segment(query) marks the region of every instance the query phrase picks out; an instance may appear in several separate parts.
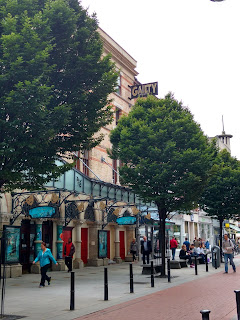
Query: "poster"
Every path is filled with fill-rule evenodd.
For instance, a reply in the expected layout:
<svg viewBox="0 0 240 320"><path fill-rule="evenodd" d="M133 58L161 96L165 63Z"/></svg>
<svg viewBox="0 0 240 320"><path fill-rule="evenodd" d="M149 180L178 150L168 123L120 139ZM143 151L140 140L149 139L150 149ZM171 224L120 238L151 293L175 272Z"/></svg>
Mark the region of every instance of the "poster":
<svg viewBox="0 0 240 320"><path fill-rule="evenodd" d="M4 226L5 244L5 260L6 264L17 263L19 263L20 253L20 227L14 226Z"/></svg>
<svg viewBox="0 0 240 320"><path fill-rule="evenodd" d="M103 230L99 230L98 233L98 257L101 258L106 258L107 256L107 231Z"/></svg>

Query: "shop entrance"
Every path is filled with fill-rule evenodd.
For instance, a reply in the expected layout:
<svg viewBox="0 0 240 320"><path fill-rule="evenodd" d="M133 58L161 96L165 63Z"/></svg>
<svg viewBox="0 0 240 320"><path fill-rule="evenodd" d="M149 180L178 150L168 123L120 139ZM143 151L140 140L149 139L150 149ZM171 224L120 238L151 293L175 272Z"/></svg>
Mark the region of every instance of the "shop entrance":
<svg viewBox="0 0 240 320"><path fill-rule="evenodd" d="M87 265L88 253L88 228L81 228L81 242L82 240L81 245L81 259L85 265L86 263Z"/></svg>
<svg viewBox="0 0 240 320"><path fill-rule="evenodd" d="M110 259L110 230L107 230L107 258Z"/></svg>
<svg viewBox="0 0 240 320"><path fill-rule="evenodd" d="M34 251L35 231L35 224L29 220L22 220L21 227L21 231L20 252L20 262L22 266L23 273L30 273L31 264L35 257L34 255Z"/></svg>
<svg viewBox="0 0 240 320"><path fill-rule="evenodd" d="M46 244L47 248L49 248L52 252L52 246L53 230L53 222L49 220L48 221L44 221L42 227L42 242L43 240Z"/></svg>
<svg viewBox="0 0 240 320"><path fill-rule="evenodd" d="M63 245L63 258L64 256L64 251L65 247L68 242L69 237L70 238L72 239L72 229L74 228L70 227L65 227L64 226L62 235Z"/></svg>
<svg viewBox="0 0 240 320"><path fill-rule="evenodd" d="M122 260L125 260L125 238L124 231L119 231L120 243L120 256Z"/></svg>

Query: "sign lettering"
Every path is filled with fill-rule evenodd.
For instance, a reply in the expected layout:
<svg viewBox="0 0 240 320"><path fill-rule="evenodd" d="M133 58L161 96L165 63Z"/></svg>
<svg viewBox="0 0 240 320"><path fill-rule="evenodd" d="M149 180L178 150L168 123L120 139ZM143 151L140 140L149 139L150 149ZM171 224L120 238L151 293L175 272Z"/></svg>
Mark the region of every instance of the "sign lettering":
<svg viewBox="0 0 240 320"><path fill-rule="evenodd" d="M140 97L145 97L150 94L154 95L158 95L158 82L153 82L155 83L151 83L145 84L132 86L130 87L131 89L131 99L134 99Z"/></svg>

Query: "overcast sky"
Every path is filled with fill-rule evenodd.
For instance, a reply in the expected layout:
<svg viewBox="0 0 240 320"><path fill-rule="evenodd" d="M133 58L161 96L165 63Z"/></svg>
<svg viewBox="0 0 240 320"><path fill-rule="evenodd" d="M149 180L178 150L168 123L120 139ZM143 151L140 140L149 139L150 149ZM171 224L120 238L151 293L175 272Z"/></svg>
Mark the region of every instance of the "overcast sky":
<svg viewBox="0 0 240 320"><path fill-rule="evenodd" d="M233 135L231 142L232 155L240 159L240 124L240 103L239 99L240 83L240 0L226 0L222 2L213 2L209 0L128 0L81 0L82 6L89 9L89 13L96 12L100 27L106 32L137 61L138 80L144 83L159 81L159 97L163 97L170 91L174 93L176 99L181 100L191 111L195 119L200 125L205 134L211 137L222 133L222 114L224 118L225 132Z"/></svg>

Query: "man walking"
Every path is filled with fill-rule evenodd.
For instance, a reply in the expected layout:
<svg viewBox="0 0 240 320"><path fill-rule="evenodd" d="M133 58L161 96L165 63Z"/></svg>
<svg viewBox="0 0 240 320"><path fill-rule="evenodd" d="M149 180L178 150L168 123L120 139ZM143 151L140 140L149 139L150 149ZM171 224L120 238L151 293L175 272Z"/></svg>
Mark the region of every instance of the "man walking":
<svg viewBox="0 0 240 320"><path fill-rule="evenodd" d="M68 270L68 272L71 272L72 270L72 262L73 256L75 252L75 247L73 243L72 244L72 240L70 237L68 240L68 244L67 242L64 249L65 261L65 265L67 266Z"/></svg>
<svg viewBox="0 0 240 320"><path fill-rule="evenodd" d="M170 240L170 248L172 251L172 260L176 260L175 259L176 248L178 247L178 243L174 237Z"/></svg>
<svg viewBox="0 0 240 320"><path fill-rule="evenodd" d="M190 242L189 242L187 237L186 236L184 243L183 241L183 245L185 245L187 250L187 253L190 249Z"/></svg>
<svg viewBox="0 0 240 320"><path fill-rule="evenodd" d="M222 246L224 255L225 267L225 273L228 273L228 258L230 261L230 265L232 265L233 271L236 272L236 267L233 261L233 252L234 246L231 240L229 239L227 234L224 234L224 237Z"/></svg>
<svg viewBox="0 0 240 320"><path fill-rule="evenodd" d="M141 253L143 256L143 264L146 264L145 257L147 257L147 264L149 264L149 255L152 251L151 241L147 240L147 237L145 236L144 235L143 240L141 243Z"/></svg>

